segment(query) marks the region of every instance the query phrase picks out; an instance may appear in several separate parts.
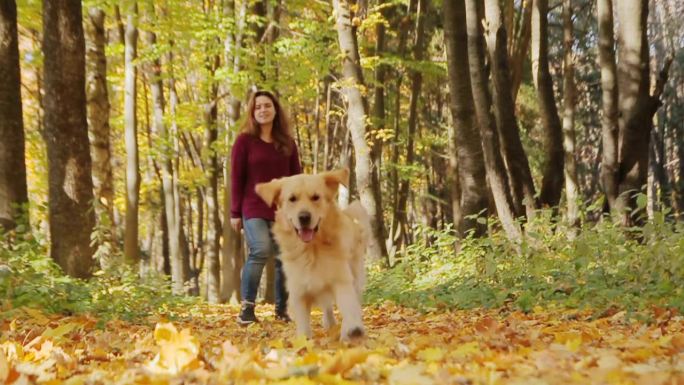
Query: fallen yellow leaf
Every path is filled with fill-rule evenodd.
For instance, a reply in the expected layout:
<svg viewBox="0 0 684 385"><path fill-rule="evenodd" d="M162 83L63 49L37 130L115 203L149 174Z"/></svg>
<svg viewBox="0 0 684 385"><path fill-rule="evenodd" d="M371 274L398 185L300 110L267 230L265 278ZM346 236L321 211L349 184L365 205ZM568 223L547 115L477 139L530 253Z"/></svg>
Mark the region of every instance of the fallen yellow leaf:
<svg viewBox="0 0 684 385"><path fill-rule="evenodd" d="M434 383L432 379L424 375L422 367L414 365L404 365L392 369L388 379L390 385L430 385Z"/></svg>
<svg viewBox="0 0 684 385"><path fill-rule="evenodd" d="M5 383L5 382L9 376L9 363L4 353L5 352L0 351L0 383Z"/></svg>
<svg viewBox="0 0 684 385"><path fill-rule="evenodd" d="M437 362L443 360L445 355L443 350L438 347L434 348L427 348L422 350L417 353L417 358L429 362Z"/></svg>
<svg viewBox="0 0 684 385"><path fill-rule="evenodd" d="M47 328L42 334L43 337L56 339L61 337L69 333L81 325L72 322L61 325L55 329Z"/></svg>
<svg viewBox="0 0 684 385"><path fill-rule="evenodd" d="M199 352L199 343L197 339L191 335L189 329L184 329L179 333L172 323L158 323L155 328L154 334L154 338L160 348L159 352L148 366L152 371L170 374L177 374L195 362Z"/></svg>
<svg viewBox="0 0 684 385"><path fill-rule="evenodd" d="M459 345L458 347L450 352L449 355L455 358L463 358L481 351L478 341L474 341Z"/></svg>
<svg viewBox="0 0 684 385"><path fill-rule="evenodd" d="M291 341L293 346L293 351L298 351L302 349L306 349L309 350L312 346L312 342L307 339L306 336L299 336L297 337Z"/></svg>
<svg viewBox="0 0 684 385"><path fill-rule="evenodd" d="M356 384L356 382L348 381L341 377L340 374L333 375L331 374L327 374L323 373L318 375L314 378L318 384L329 385L351 385Z"/></svg>
<svg viewBox="0 0 684 385"><path fill-rule="evenodd" d="M276 349L284 349L284 342L282 339L278 339L276 340L272 340L269 344L270 347Z"/></svg>
<svg viewBox="0 0 684 385"><path fill-rule="evenodd" d="M342 374L358 364L366 361L369 353L365 349L359 348L354 348L348 350L338 351L331 361L326 364L322 370L323 373L334 374Z"/></svg>
<svg viewBox="0 0 684 385"><path fill-rule="evenodd" d="M319 360L319 355L314 352L307 352L304 356L297 360L297 364L304 365L306 365L317 364Z"/></svg>

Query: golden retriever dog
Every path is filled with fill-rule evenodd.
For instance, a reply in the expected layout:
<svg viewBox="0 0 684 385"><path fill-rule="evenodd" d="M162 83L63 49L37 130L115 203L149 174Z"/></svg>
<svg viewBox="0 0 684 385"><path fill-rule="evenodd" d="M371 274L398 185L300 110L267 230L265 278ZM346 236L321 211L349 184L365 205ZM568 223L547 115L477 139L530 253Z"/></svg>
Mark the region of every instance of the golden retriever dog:
<svg viewBox="0 0 684 385"><path fill-rule="evenodd" d="M342 169L311 175L302 174L273 180L256 186L256 193L268 204L277 206L275 221L272 229L274 237L280 248L288 293L288 310L296 325L297 334L311 338L310 316L312 305L318 305L323 311L323 328L328 329L335 325L333 306L336 302L342 317L341 341L364 336L361 301L365 282L364 257L370 234L370 219L360 202L356 201L345 210L339 209L335 202L339 184L348 185L349 169Z"/></svg>

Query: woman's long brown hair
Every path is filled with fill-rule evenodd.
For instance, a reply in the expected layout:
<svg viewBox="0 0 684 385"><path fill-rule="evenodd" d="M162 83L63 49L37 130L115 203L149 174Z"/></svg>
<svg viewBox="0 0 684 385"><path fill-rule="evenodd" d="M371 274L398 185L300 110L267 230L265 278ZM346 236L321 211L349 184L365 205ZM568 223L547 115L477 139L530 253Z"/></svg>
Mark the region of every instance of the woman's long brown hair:
<svg viewBox="0 0 684 385"><path fill-rule="evenodd" d="M255 120L254 115L256 100L257 96L266 96L272 101L275 111L275 116L272 130L272 134L276 150L288 156L292 153L294 140L291 134L287 117L281 105L275 95L267 91L261 90L253 93L249 100L247 108L247 116L242 127L242 131L251 135L258 137L260 136L260 124Z"/></svg>

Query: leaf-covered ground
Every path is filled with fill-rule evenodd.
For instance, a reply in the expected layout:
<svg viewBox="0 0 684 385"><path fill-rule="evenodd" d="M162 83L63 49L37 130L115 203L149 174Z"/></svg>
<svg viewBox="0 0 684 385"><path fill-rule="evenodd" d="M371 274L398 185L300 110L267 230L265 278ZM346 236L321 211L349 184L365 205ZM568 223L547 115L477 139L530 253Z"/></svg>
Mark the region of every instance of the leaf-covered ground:
<svg viewBox="0 0 684 385"><path fill-rule="evenodd" d="M0 314L0 384L176 384L185 383L214 384L237 383L322 384L647 384L684 384L684 318L668 310L654 309L649 324L632 319L627 312L605 313L600 316L586 312L554 310L538 308L527 314L503 309L421 313L389 303L364 309L368 336L355 344L345 345L338 342L339 330L326 334L317 326L313 340L293 338L294 325L275 322L270 306L258 306L257 314L263 322L244 328L234 323L238 308L231 306L195 306L171 320L155 316L142 322L110 321L104 324L86 316L63 317L29 309L13 309ZM320 314L315 314L314 321L320 323Z"/></svg>

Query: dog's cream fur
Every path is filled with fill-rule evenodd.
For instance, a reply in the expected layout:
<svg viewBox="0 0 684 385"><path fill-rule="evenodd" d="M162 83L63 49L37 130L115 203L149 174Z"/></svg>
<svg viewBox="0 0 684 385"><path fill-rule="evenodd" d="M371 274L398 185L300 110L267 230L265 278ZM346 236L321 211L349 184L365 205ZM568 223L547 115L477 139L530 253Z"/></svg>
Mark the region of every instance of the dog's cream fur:
<svg viewBox="0 0 684 385"><path fill-rule="evenodd" d="M340 210L335 203L338 184L348 185L349 173L348 168L314 175L303 174L273 180L256 186L256 192L267 204L277 204L276 219L272 230L279 246L289 294L288 305L289 312L295 322L298 334L311 337L310 314L312 305L318 305L323 311L323 326L327 329L334 325L333 304L337 304L342 317L341 339L345 340L364 335L361 302L365 279L364 257L370 233L370 218L359 202L354 202L345 210Z"/></svg>

